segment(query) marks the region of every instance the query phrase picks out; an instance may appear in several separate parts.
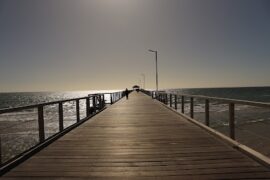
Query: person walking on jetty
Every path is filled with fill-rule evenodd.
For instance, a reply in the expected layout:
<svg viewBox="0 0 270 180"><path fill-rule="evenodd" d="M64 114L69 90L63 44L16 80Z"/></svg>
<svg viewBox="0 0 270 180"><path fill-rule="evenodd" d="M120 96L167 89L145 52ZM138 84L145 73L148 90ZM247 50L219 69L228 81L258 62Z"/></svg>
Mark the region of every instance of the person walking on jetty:
<svg viewBox="0 0 270 180"><path fill-rule="evenodd" d="M129 92L127 88L126 87L125 94L127 100L128 98L128 96Z"/></svg>

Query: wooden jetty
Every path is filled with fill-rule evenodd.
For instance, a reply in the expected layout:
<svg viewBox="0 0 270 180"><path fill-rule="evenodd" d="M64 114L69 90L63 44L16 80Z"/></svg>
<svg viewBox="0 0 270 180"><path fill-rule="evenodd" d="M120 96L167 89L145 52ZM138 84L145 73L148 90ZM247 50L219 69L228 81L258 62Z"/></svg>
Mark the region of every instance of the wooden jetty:
<svg viewBox="0 0 270 180"><path fill-rule="evenodd" d="M33 156L2 176L1 179L99 179L107 178L112 179L150 179L154 178L167 179L270 179L270 170L226 143L222 140L176 113L167 108L159 102L144 94L133 92L130 95L128 100L122 99L100 113L63 136Z"/></svg>

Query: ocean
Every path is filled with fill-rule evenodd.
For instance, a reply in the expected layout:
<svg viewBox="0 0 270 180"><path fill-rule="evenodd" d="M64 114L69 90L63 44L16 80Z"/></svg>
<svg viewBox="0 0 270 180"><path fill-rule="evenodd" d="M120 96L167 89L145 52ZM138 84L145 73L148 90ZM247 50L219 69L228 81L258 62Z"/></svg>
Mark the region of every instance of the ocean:
<svg viewBox="0 0 270 180"><path fill-rule="evenodd" d="M38 135L37 112L36 108L31 110L21 111L20 112L3 114L0 115L0 145L2 153L2 163L19 154L30 147L38 143ZM270 149L264 147L266 146L270 147L270 135L269 131L270 125L270 109L253 107L244 105L236 105L235 109L237 134L236 134L237 140L265 154L270 156ZM203 95L207 96L227 98L263 102L270 102L270 87L241 87L239 88L203 88L167 89L164 91L182 94ZM74 91L72 92L34 92L0 93L0 109L10 108L35 104L54 101L74 98L87 96L89 94L103 92L105 91ZM210 101L210 126L228 136L228 104L212 101ZM50 105L45 107L44 111L45 127L45 133L46 139L59 131L58 113L58 109L57 105ZM76 122L76 111L74 102L64 103L64 127L68 127ZM204 102L199 100L195 99L194 104L194 118L204 124ZM80 111L81 118L85 118L85 101L81 100L80 103L81 108ZM187 98L185 108L185 114L189 115L189 104ZM109 103L110 97L105 95L105 100ZM112 90L104 92L115 92L118 90Z"/></svg>
<svg viewBox="0 0 270 180"><path fill-rule="evenodd" d="M173 92L177 92L181 94L203 95L207 96L216 97L235 99L245 100L263 102L270 102L270 87L236 87L232 88L195 88L175 89L170 89L165 91Z"/></svg>

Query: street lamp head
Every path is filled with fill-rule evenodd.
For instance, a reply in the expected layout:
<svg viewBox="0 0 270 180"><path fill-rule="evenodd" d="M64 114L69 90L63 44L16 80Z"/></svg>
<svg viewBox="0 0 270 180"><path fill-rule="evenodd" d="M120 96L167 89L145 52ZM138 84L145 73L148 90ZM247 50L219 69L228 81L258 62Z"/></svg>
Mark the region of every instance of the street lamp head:
<svg viewBox="0 0 270 180"><path fill-rule="evenodd" d="M150 49L147 51L152 52L158 52Z"/></svg>

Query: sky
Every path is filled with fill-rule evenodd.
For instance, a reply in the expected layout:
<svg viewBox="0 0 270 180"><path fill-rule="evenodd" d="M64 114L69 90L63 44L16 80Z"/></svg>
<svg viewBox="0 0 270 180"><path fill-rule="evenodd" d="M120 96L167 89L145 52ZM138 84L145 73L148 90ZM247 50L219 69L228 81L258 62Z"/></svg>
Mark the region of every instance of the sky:
<svg viewBox="0 0 270 180"><path fill-rule="evenodd" d="M0 92L25 91L56 91L118 89L130 88L135 84L143 84L143 74L145 74L146 88L155 88L155 56L148 49L158 50L159 89L174 88L226 87L245 86L270 86L270 1L266 0L45 0L0 0Z"/></svg>

